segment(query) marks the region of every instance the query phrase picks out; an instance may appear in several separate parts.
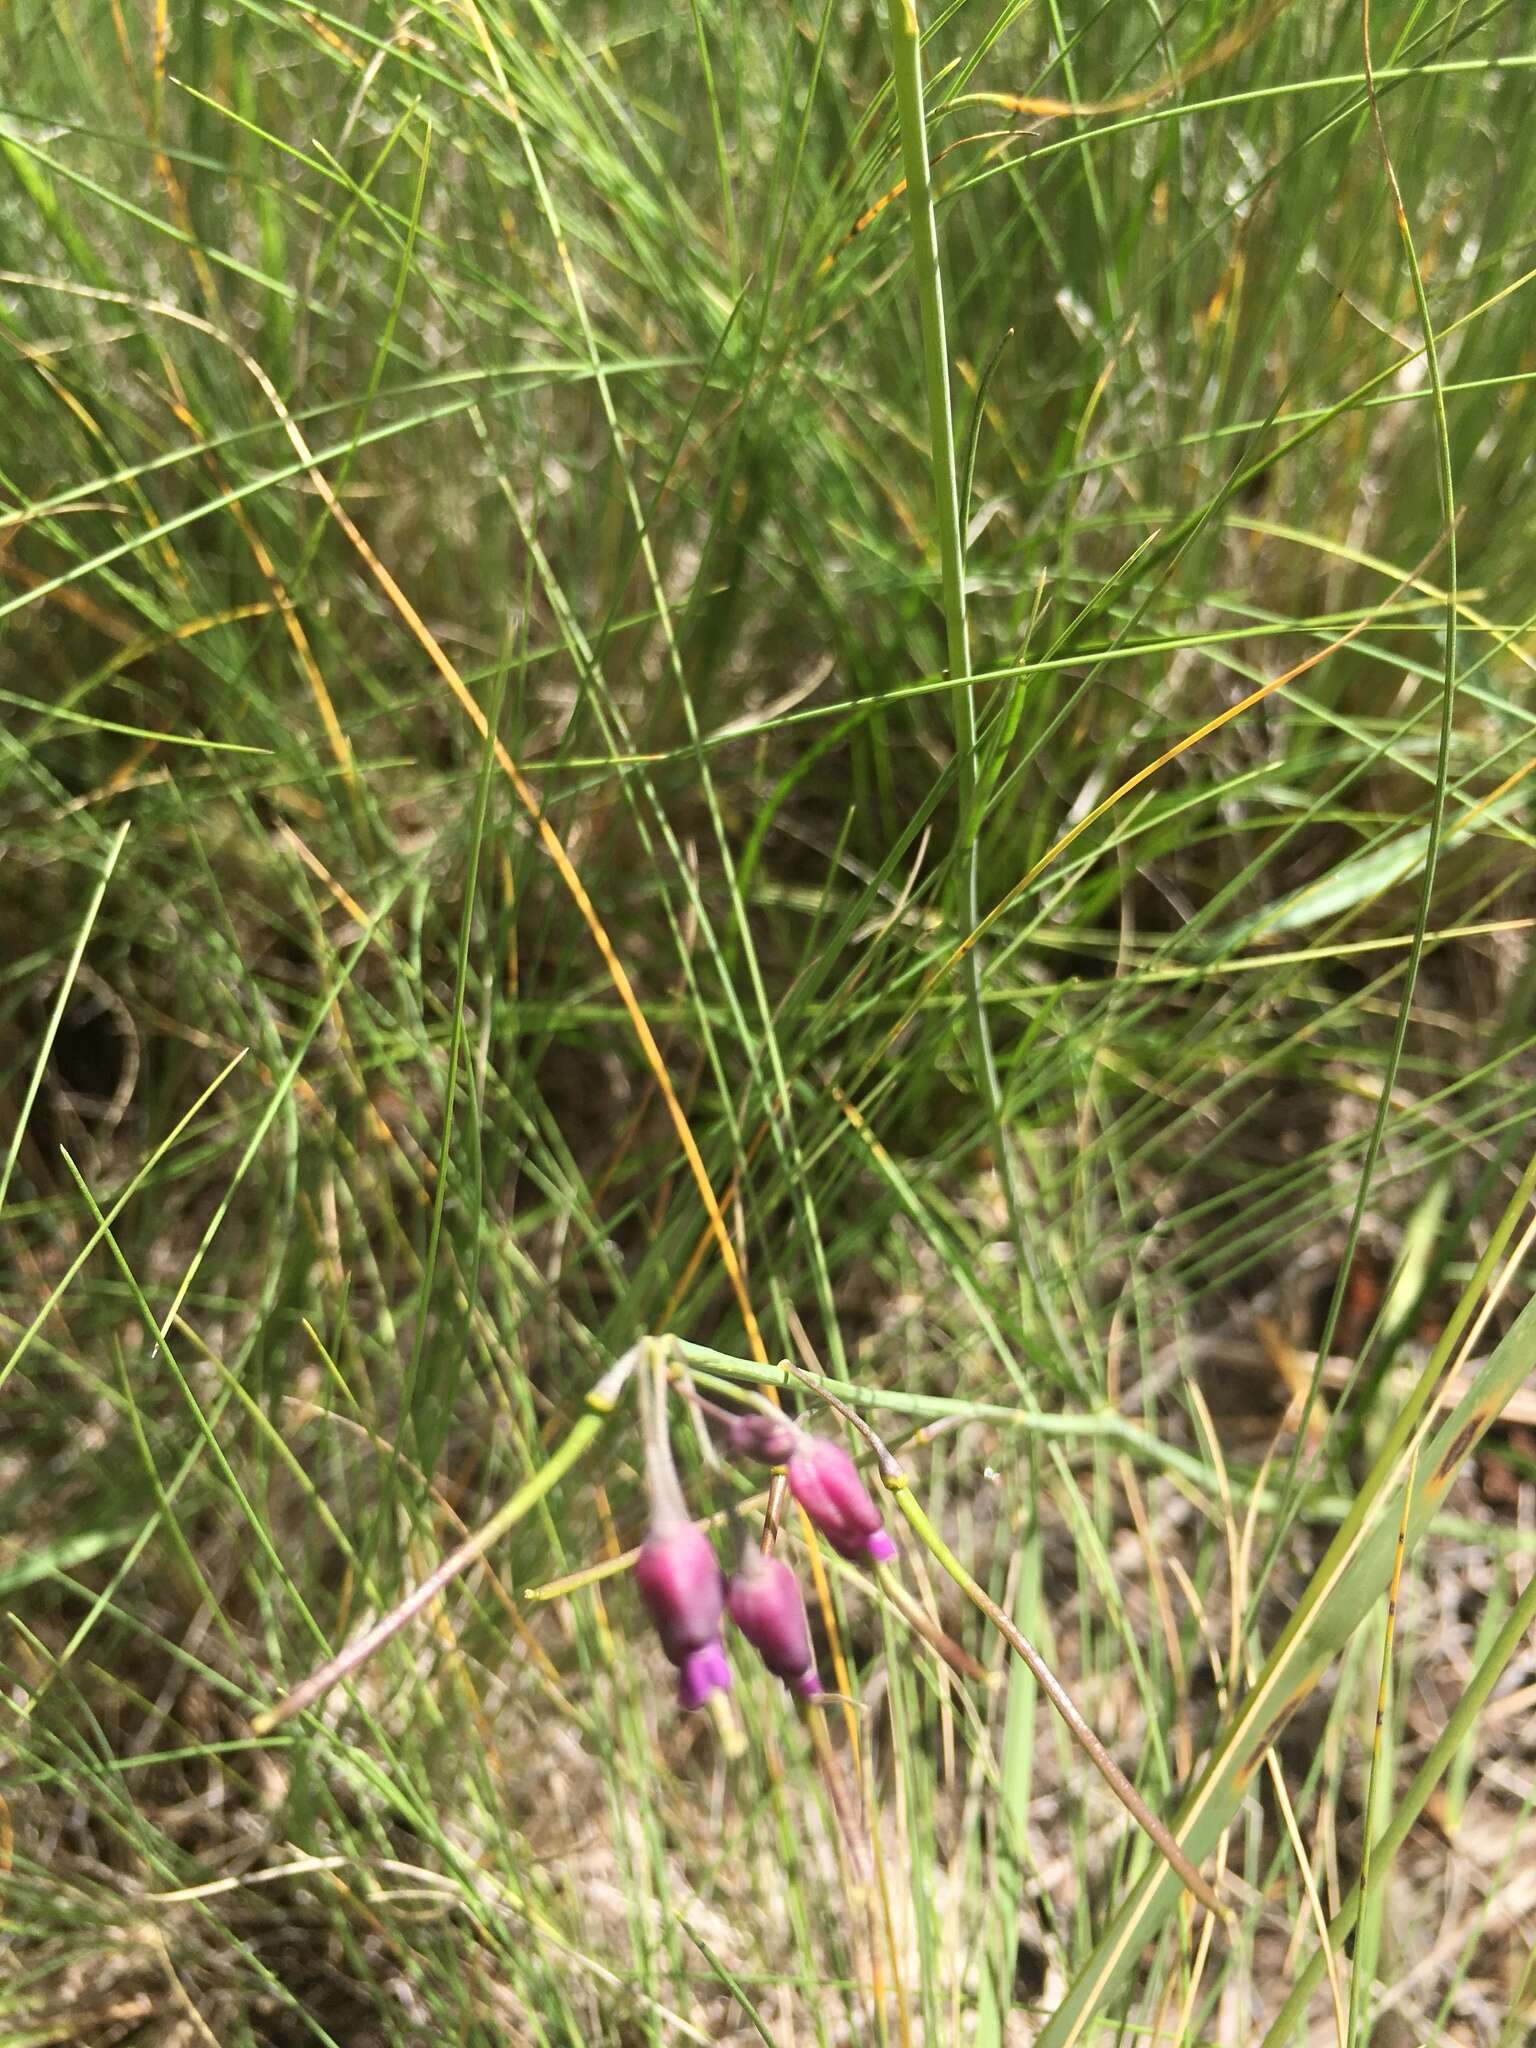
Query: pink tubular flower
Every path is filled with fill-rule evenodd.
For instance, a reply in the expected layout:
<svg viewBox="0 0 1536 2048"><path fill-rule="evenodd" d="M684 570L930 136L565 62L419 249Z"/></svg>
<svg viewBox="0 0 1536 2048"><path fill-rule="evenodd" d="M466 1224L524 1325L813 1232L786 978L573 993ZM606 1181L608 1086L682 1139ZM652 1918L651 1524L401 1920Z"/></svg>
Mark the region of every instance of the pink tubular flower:
<svg viewBox="0 0 1536 2048"><path fill-rule="evenodd" d="M750 1538L744 1546L741 1564L729 1584L726 1601L735 1624L758 1651L768 1669L809 1699L824 1690L815 1671L803 1598L793 1571L779 1558L765 1556Z"/></svg>
<svg viewBox="0 0 1536 2048"><path fill-rule="evenodd" d="M653 1392L645 1433L646 1470L651 1512L650 1528L636 1558L635 1575L640 1596L659 1635L665 1654L679 1671L678 1698L683 1708L702 1707L713 1692L728 1690L732 1680L719 1637L726 1585L715 1552L705 1532L689 1517L674 1466L666 1430L663 1393Z"/></svg>
<svg viewBox="0 0 1536 2048"><path fill-rule="evenodd" d="M868 1494L847 1451L838 1443L800 1431L787 1463L788 1486L799 1505L836 1552L847 1559L884 1563L896 1556L896 1546L883 1525L880 1512Z"/></svg>
<svg viewBox="0 0 1536 2048"><path fill-rule="evenodd" d="M815 1527L843 1558L881 1563L896 1557L896 1548L848 1453L839 1443L811 1434L786 1417L756 1410L730 1418L725 1431L734 1454L786 1467L790 1490Z"/></svg>
<svg viewBox="0 0 1536 2048"><path fill-rule="evenodd" d="M721 1643L716 1639L699 1649L691 1652L682 1660L679 1670L678 1693L679 1705L688 1710L702 1708L713 1693L729 1691L732 1683L731 1674Z"/></svg>
<svg viewBox="0 0 1536 2048"><path fill-rule="evenodd" d="M670 1527L658 1527L654 1520L634 1565L637 1586L669 1660L682 1669L686 1659L718 1641L725 1592L723 1576L713 1548L704 1531L687 1520Z"/></svg>
<svg viewBox="0 0 1536 2048"><path fill-rule="evenodd" d="M732 1415L725 1426L726 1435L734 1455L773 1465L785 1464L794 1450L802 1433L788 1417L759 1411Z"/></svg>

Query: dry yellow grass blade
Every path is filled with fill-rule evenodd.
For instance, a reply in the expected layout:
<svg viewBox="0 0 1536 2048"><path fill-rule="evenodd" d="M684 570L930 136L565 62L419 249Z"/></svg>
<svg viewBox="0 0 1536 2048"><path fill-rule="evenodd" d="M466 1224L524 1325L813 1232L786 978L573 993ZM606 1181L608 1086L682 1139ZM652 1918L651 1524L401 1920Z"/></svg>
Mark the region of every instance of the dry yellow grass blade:
<svg viewBox="0 0 1536 2048"><path fill-rule="evenodd" d="M1128 796L1196 746L1350 644L1390 608L1440 550L1438 541L1416 568L1374 608L1355 622L1346 632L1284 672L1265 681L1236 702L1199 725L1121 783L1065 832L1002 896L950 953L924 976L914 997L895 1021L860 1074L861 1081L879 1065L938 985L970 954L1014 902L1083 835L1119 805Z"/></svg>
<svg viewBox="0 0 1536 2048"><path fill-rule="evenodd" d="M545 815L537 795L500 739L492 737L485 714L444 649L333 491L306 439L262 365L229 334L210 321L179 307L103 288L10 273L7 278L97 302L125 305L198 331L230 351L261 389L323 503L390 604L450 690L481 739L492 744L498 767L511 785L586 924L631 1023L692 1173L755 1357L765 1363L768 1355L747 1292L742 1268L704 1162L650 1026L609 935L562 841Z"/></svg>
<svg viewBox="0 0 1536 2048"><path fill-rule="evenodd" d="M707 1170L654 1035L628 975L577 870L533 790L499 737L492 736L484 713L458 671L410 601L331 490L286 411L283 421L298 451L311 465L311 477L323 501L404 623L440 674L481 739L491 742L498 767L509 782L586 925L623 1006L665 1106L694 1179L753 1351L766 1359L766 1350L746 1288L741 1265ZM269 395L281 406L274 390Z"/></svg>
<svg viewBox="0 0 1536 2048"><path fill-rule="evenodd" d="M1055 97L984 91L959 95L934 109L934 118L969 106L986 107L1040 119L1078 119L1115 117L1153 105L1232 58L1259 37L1290 4L1292 0L1275 0L1275 4L1258 9L1252 20L1218 40L1203 56L1145 87L1099 101L1076 101ZM840 242L820 261L818 275L828 271L847 247L908 189L905 177L886 190L858 216ZM1003 139L1013 131L989 131L983 134L967 136L932 154L933 166L954 152L975 143Z"/></svg>

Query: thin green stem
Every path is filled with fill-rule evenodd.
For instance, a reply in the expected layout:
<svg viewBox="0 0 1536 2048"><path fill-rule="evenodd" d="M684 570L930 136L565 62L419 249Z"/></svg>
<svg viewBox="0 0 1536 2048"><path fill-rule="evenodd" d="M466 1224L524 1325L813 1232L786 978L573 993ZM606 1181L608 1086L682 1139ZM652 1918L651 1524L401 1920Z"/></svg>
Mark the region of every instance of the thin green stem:
<svg viewBox="0 0 1536 2048"><path fill-rule="evenodd" d="M1462 1745L1474 1728L1496 1684L1521 1649L1536 1619L1536 1578L1531 1577L1407 1789L1398 1801L1389 1824L1373 1846L1377 1864L1389 1862L1402 1847ZM1286 2001L1263 2038L1260 2048L1282 2048L1302 2023L1323 1972L1324 1958L1320 1948L1301 1969ZM1357 1925L1361 1902L1361 1884L1355 1883L1329 1926L1329 1941L1337 1953Z"/></svg>
<svg viewBox="0 0 1536 2048"><path fill-rule="evenodd" d="M839 1398L854 1408L883 1411L909 1418L985 1422L1036 1437L1109 1443L1144 1461L1178 1474L1208 1496L1211 1486L1209 1468L1189 1452L1163 1441L1129 1417L1112 1410L1047 1413L1015 1406L838 1382L836 1387ZM709 1385L712 1377L733 1391L735 1382L789 1389L807 1384L807 1377L785 1364L764 1365L726 1355L690 1341L668 1338L672 1351L701 1383Z"/></svg>
<svg viewBox="0 0 1536 2048"><path fill-rule="evenodd" d="M976 437L968 447L963 481L956 448L941 261L927 135L920 29L914 0L887 0L893 76L924 357L934 509L940 557L947 660L954 723L959 817L956 844L960 860L957 919L960 936L968 942L981 925L979 738L970 644L965 565L965 524ZM1028 1279L1039 1313L1052 1322L1052 1306L1033 1262L1006 1125L1003 1091L984 994L985 958L980 942L968 943L961 964L973 1056L989 1123L991 1142L1021 1277ZM1064 1333L1057 1331L1058 1349L1067 1356Z"/></svg>
<svg viewBox="0 0 1536 2048"><path fill-rule="evenodd" d="M915 1499L905 1472L878 1434L814 1376L789 1365L789 1373L858 1432L874 1451L883 1482L923 1547L1025 1662L1078 1744L1132 1818L1136 1821L1186 1888L1222 1921L1230 1919L1230 1912L1105 1748L1049 1665L1015 1623L965 1568Z"/></svg>

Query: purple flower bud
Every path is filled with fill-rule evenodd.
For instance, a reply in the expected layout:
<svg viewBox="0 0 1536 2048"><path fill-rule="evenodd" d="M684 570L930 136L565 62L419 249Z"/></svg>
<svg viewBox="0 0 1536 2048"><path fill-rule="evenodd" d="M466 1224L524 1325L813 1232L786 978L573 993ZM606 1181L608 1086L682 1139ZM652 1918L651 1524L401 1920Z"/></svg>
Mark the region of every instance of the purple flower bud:
<svg viewBox="0 0 1536 2048"><path fill-rule="evenodd" d="M678 1695L680 1705L686 1709L697 1709L704 1705L713 1692L730 1690L731 1674L721 1644L716 1640L688 1654L680 1665Z"/></svg>
<svg viewBox="0 0 1536 2048"><path fill-rule="evenodd" d="M698 1525L687 1522L664 1530L653 1529L640 1548L635 1567L636 1584L669 1659L681 1668L687 1656L718 1640L725 1593L724 1581L712 1544Z"/></svg>
<svg viewBox="0 0 1536 2048"><path fill-rule="evenodd" d="M847 1559L886 1562L896 1556L896 1546L884 1527L880 1513L866 1490L846 1449L831 1440L800 1432L787 1464L788 1484L795 1499L836 1552Z"/></svg>
<svg viewBox="0 0 1536 2048"><path fill-rule="evenodd" d="M666 1425L663 1389L653 1389L645 1417L645 1455L651 1526L636 1558L635 1577L640 1596L660 1637L665 1654L679 1671L679 1702L685 1709L701 1707L713 1692L730 1689L731 1677L720 1641L720 1626L725 1597L724 1578L709 1537L689 1516L673 1462Z"/></svg>
<svg viewBox="0 0 1536 2048"><path fill-rule="evenodd" d="M725 1591L723 1575L709 1539L696 1524L686 1522L661 1530L654 1528L641 1546L634 1570L638 1589L668 1658L679 1670L678 1702L687 1709L701 1707L713 1691L730 1689L730 1673L719 1638Z"/></svg>
<svg viewBox="0 0 1536 2048"><path fill-rule="evenodd" d="M800 1430L788 1417L756 1411L732 1416L725 1427L727 1439L734 1455L773 1465L783 1464L789 1459L801 1436Z"/></svg>
<svg viewBox="0 0 1536 2048"><path fill-rule="evenodd" d="M744 1547L741 1565L728 1586L728 1608L736 1625L757 1650L769 1670L808 1698L817 1696L823 1689L814 1667L804 1603L794 1572L778 1557L766 1557L750 1539Z"/></svg>

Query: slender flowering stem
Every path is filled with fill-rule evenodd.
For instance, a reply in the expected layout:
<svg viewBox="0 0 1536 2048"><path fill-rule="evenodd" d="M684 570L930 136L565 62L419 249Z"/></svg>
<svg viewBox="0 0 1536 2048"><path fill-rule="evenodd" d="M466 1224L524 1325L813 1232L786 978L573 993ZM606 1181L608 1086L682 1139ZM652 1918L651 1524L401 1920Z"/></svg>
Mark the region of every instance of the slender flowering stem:
<svg viewBox="0 0 1536 2048"><path fill-rule="evenodd" d="M982 1588L950 1550L914 1498L905 1474L891 1460L888 1467L882 1462L882 1478L920 1542L999 1632L1026 1664L1079 1745L1123 1805L1193 1895L1225 1922L1231 1913L1184 1852L1166 1825L1156 1816L1098 1738L1048 1664L1004 1610Z"/></svg>
<svg viewBox="0 0 1536 2048"><path fill-rule="evenodd" d="M901 1583L893 1563L883 1563L872 1566L874 1579L889 1602L916 1633L923 1638L954 1671L973 1682L993 1689L1001 1682L1002 1672L988 1669L943 1630Z"/></svg>
<svg viewBox="0 0 1536 2048"><path fill-rule="evenodd" d="M1079 1745L1123 1805L1190 1892L1225 1922L1231 1913L1105 1748L1049 1665L1004 1610L982 1588L946 1544L913 1496L904 1472L877 1432L818 1376L784 1360L776 1369L777 1383L799 1385L841 1417L872 1448L884 1482L919 1541L1025 1662ZM700 1348L674 1342L674 1353L688 1360ZM750 1376L763 1377L759 1367ZM717 1366L722 1362L707 1353Z"/></svg>
<svg viewBox="0 0 1536 2048"><path fill-rule="evenodd" d="M381 1647L404 1628L458 1576L510 1532L583 1457L618 1404L637 1357L633 1351L618 1360L585 1396L584 1411L541 1469L515 1491L491 1519L445 1557L405 1598L276 1704L252 1718L252 1730L258 1735L265 1735L313 1705L336 1684L362 1666Z"/></svg>
<svg viewBox="0 0 1536 2048"><path fill-rule="evenodd" d="M919 1541L1024 1661L1077 1742L1124 1807L1156 1847L1187 1889L1224 1922L1231 1914L1164 1824L1153 1812L1101 1742L1051 1668L1010 1617L976 1581L944 1541L914 1497L905 1473L875 1431L812 1375L786 1362L784 1369L854 1428L873 1448L883 1481Z"/></svg>
<svg viewBox="0 0 1536 2048"><path fill-rule="evenodd" d="M655 1340L647 1338L640 1345L646 1366L639 1379L640 1408L646 1481L653 1528L680 1526L691 1521L673 1457L666 1415L666 1388L662 1350Z"/></svg>
<svg viewBox="0 0 1536 2048"><path fill-rule="evenodd" d="M1113 1409L1056 1414L997 1403L975 1403L951 1397L908 1392L902 1389L864 1388L838 1382L839 1398L853 1408L881 1411L909 1418L985 1422L1038 1437L1111 1443L1148 1464L1162 1466L1209 1494L1211 1474L1198 1460L1175 1445L1163 1443L1139 1423ZM783 1362L766 1366L720 1353L687 1340L667 1339L671 1353L701 1385L736 1394L739 1385L785 1388L800 1384L818 1387L818 1375L805 1376Z"/></svg>

